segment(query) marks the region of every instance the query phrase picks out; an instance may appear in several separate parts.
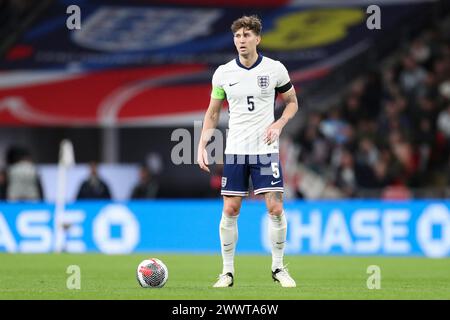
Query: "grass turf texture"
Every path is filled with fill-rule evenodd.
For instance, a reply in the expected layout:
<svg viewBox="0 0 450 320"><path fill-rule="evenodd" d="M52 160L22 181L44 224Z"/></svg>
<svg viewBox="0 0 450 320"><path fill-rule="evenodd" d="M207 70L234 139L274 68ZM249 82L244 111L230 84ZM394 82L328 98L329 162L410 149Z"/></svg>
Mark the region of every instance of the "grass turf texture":
<svg viewBox="0 0 450 320"><path fill-rule="evenodd" d="M238 255L235 259L236 268L235 285L231 288L211 288L221 270L221 256L205 255L182 255L162 254L140 255L108 255L88 254L79 255L61 254L27 255L23 254L0 254L0 299L178 299L183 300L200 299L255 299L259 300L288 299L450 299L450 259L366 257L341 257L289 256L285 257L290 273L297 282L297 288L282 288L270 278L270 256L260 256ZM158 257L169 267L169 280L163 289L144 289L138 285L135 275L137 265L143 260L150 257ZM70 275L66 273L68 265L78 265L81 269L81 290L68 290L65 283ZM369 276L366 272L369 265L378 265L381 269L381 290L368 290L366 283Z"/></svg>

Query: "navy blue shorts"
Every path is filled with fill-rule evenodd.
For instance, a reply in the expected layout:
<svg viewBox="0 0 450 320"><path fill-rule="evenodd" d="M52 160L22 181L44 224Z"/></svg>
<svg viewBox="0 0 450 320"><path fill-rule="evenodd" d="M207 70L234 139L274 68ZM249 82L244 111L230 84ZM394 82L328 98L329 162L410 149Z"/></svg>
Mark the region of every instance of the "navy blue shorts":
<svg viewBox="0 0 450 320"><path fill-rule="evenodd" d="M267 192L284 192L282 172L278 154L277 152L272 154L256 155L232 155L226 154L224 163L221 194L229 196L248 196L249 192L249 178L251 178L255 195Z"/></svg>

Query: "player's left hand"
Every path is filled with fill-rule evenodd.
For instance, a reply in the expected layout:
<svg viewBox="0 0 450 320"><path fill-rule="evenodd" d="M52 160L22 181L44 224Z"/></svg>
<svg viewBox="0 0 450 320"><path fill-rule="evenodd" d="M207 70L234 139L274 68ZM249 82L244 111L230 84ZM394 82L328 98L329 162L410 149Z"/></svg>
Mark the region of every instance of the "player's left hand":
<svg viewBox="0 0 450 320"><path fill-rule="evenodd" d="M277 122L272 123L267 129L263 138L264 143L266 143L269 145L276 141L280 135L283 128L283 124L279 121L275 121Z"/></svg>

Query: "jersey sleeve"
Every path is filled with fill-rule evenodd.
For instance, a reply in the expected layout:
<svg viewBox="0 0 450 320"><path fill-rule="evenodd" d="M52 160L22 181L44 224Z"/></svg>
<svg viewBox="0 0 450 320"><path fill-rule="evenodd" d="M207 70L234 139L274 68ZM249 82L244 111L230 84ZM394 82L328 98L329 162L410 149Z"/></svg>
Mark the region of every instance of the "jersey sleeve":
<svg viewBox="0 0 450 320"><path fill-rule="evenodd" d="M226 95L224 90L223 87L222 75L221 71L221 67L220 66L218 67L213 75L212 80L212 88L211 97L215 99L222 100L224 100Z"/></svg>
<svg viewBox="0 0 450 320"><path fill-rule="evenodd" d="M277 75L277 81L275 90L279 93L283 93L288 91L292 86L288 72L285 66L280 62L278 62Z"/></svg>

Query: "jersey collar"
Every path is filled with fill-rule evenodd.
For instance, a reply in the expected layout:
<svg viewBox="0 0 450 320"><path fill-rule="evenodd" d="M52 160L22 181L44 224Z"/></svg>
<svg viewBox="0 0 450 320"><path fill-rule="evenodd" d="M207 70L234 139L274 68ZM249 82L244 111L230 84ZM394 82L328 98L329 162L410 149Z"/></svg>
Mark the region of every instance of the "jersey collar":
<svg viewBox="0 0 450 320"><path fill-rule="evenodd" d="M254 68L260 64L262 60L263 56L260 54L258 54L258 57L254 64L252 66L248 67L244 66L240 61L238 56L236 59L235 59L238 66L244 69L249 70L253 69Z"/></svg>

